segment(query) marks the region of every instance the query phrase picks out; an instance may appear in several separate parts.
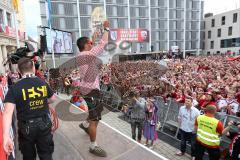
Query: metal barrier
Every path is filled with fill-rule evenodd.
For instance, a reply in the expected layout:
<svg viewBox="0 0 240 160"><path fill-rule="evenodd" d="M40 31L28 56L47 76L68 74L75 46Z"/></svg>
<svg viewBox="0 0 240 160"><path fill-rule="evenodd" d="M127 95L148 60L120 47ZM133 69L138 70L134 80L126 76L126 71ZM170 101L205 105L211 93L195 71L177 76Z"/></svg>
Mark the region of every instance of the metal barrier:
<svg viewBox="0 0 240 160"><path fill-rule="evenodd" d="M180 130L178 122L178 116L179 108L185 104L183 104L179 103L171 99L172 100L167 100L167 104L166 105L163 99L164 98L158 97L156 99L156 104L158 105L159 109L159 114L158 112L159 118L159 120L161 124L161 132L177 140L181 140L179 139L178 138L179 130ZM228 122L232 120L233 121L240 121L240 118L235 116L229 115L224 115L221 113L216 113L215 117L220 120L222 121L224 126L227 126ZM222 136L221 139L221 147L222 149L227 148L230 146L228 145L232 142L226 136ZM233 127L232 130L237 131L238 131L237 127Z"/></svg>
<svg viewBox="0 0 240 160"><path fill-rule="evenodd" d="M161 97L156 95L155 99L155 103L158 107L158 121L160 122L160 126L161 126L159 131L164 134L173 138L178 141L180 141L179 135L180 127L179 129L178 119L178 115L180 107L184 105L184 104L177 102L173 99L167 99L166 101ZM121 97L117 96L116 92L113 87L113 89L109 91L104 91L105 99L104 97L105 101L104 103L109 106L117 106L122 102ZM235 116L229 115L224 115L221 113L216 113L215 117L221 121L223 121L222 122L225 128L228 123L231 120L240 122L240 118ZM228 148L231 141L226 136L222 136L221 139L221 149ZM124 118L125 120L129 119L129 113L126 114L128 117ZM237 131L237 127L233 128L233 130ZM106 100L107 96L110 99Z"/></svg>

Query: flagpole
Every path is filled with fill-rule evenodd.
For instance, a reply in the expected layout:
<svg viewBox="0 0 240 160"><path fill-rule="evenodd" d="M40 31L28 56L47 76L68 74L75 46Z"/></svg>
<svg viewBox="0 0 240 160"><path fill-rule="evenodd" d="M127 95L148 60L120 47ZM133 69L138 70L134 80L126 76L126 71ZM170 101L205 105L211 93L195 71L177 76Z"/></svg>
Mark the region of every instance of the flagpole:
<svg viewBox="0 0 240 160"><path fill-rule="evenodd" d="M77 0L77 8L78 22L78 27L79 37L81 37L81 25L80 14L79 1L80 0Z"/></svg>
<svg viewBox="0 0 240 160"><path fill-rule="evenodd" d="M56 68L55 61L55 56L54 49L52 41L52 32L51 17L51 10L52 12L51 2L50 0L46 0L45 2L46 8L46 16L48 20L48 24L50 29L50 40L51 50L52 58L53 68Z"/></svg>
<svg viewBox="0 0 240 160"><path fill-rule="evenodd" d="M53 64L53 68L56 68L55 62L55 58L54 47L52 41L52 27L50 23L50 38L51 36L50 40L51 46L52 58Z"/></svg>

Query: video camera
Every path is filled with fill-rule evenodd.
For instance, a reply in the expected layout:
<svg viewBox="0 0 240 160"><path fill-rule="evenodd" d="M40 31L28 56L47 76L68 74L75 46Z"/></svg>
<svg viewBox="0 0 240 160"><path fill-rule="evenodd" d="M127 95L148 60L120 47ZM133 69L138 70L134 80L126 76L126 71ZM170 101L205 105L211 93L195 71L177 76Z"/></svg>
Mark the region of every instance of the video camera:
<svg viewBox="0 0 240 160"><path fill-rule="evenodd" d="M18 48L15 52L15 53L10 54L7 59L8 60L4 63L4 67L7 63L17 64L19 59L20 59L24 57L30 58L31 59L35 57L36 56L41 56L42 54L41 50L36 51L38 52L33 52L34 50L33 46L29 43L25 42L25 47Z"/></svg>
<svg viewBox="0 0 240 160"><path fill-rule="evenodd" d="M236 126L240 125L240 122L237 122L235 121L234 120L233 125Z"/></svg>

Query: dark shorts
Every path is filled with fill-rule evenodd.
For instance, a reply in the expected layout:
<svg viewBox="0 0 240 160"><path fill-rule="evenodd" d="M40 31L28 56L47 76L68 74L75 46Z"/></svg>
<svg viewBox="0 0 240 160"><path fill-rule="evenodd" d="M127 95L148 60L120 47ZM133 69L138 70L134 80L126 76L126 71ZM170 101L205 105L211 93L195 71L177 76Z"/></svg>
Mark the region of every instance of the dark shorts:
<svg viewBox="0 0 240 160"><path fill-rule="evenodd" d="M101 120L101 114L103 110L103 104L101 103L102 95L99 90L92 90L90 93L85 96L84 95L84 100L85 100L88 106L89 116L88 115L88 120L94 121L98 121Z"/></svg>

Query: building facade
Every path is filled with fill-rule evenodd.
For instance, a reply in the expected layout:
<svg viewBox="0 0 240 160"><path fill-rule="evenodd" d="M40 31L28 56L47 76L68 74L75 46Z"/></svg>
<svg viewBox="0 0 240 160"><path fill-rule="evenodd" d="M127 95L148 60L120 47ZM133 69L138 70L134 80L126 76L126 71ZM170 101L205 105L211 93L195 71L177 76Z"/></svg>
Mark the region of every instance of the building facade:
<svg viewBox="0 0 240 160"><path fill-rule="evenodd" d="M205 31L205 35L204 39L205 39L204 49L207 54L208 54L231 53L236 55L240 54L240 9L236 9L238 10L234 10L220 14L216 15L211 14L205 15L204 21Z"/></svg>
<svg viewBox="0 0 240 160"><path fill-rule="evenodd" d="M12 0L1 0L0 3L0 74L4 74L8 70L13 68L8 65L4 66L3 64L6 60L9 54L14 53L17 48L16 31L14 16L14 11L12 3ZM26 38L25 31L25 26L23 9L23 5L22 1L19 1L19 11L16 15L18 24L18 29L19 27L18 33L20 41L20 46L24 46L24 42Z"/></svg>
<svg viewBox="0 0 240 160"><path fill-rule="evenodd" d="M203 0L79 0L80 23L78 20L78 15L77 0L52 0L52 22L53 28L69 31L73 32L73 41L76 42L76 39L81 36L91 36L90 21L91 13L95 7L99 6L103 7L110 22L111 28L145 28L149 30L151 34L150 37L150 43L133 43L132 45L131 52L149 52L152 45L154 51L167 51L171 49L171 46L178 46L181 51L187 50L186 51L198 53L201 47L200 43L201 41L200 34L201 36L201 23L203 19ZM43 26L47 26L45 3L45 0L40 0L41 17ZM74 45L75 50L76 52L76 47Z"/></svg>

